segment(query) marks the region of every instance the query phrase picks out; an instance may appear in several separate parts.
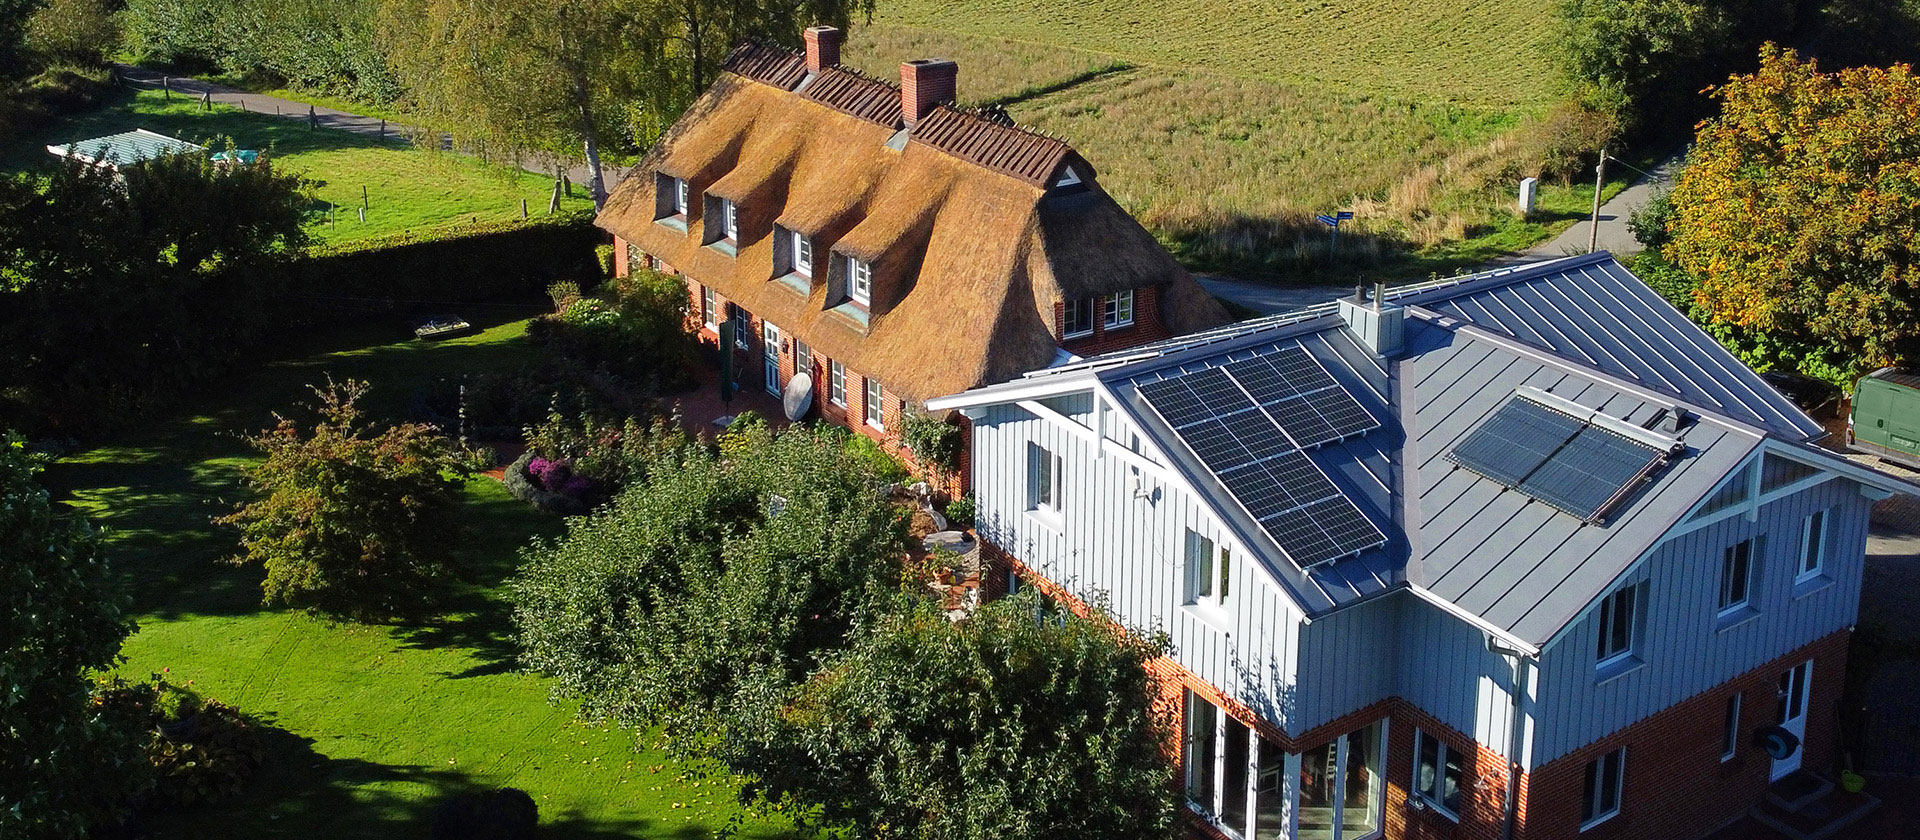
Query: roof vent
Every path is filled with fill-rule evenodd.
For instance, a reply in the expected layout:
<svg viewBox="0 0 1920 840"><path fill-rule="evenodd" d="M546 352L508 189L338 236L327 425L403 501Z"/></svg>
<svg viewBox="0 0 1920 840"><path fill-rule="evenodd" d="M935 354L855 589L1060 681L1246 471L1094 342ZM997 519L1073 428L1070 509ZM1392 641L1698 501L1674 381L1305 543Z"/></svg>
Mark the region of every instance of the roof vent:
<svg viewBox="0 0 1920 840"><path fill-rule="evenodd" d="M918 59L905 62L901 65L902 116L906 126L911 129L938 105L952 103L956 100L957 82L957 63L941 59Z"/></svg>
<svg viewBox="0 0 1920 840"><path fill-rule="evenodd" d="M835 27L823 25L815 25L804 30L807 68L810 73L818 74L825 68L840 65L840 50L844 36L841 30Z"/></svg>
<svg viewBox="0 0 1920 840"><path fill-rule="evenodd" d="M1342 298L1338 305L1339 314L1356 338L1376 355L1390 357L1397 355L1403 347L1405 322L1404 307L1384 302L1386 288L1384 283L1376 283L1372 301L1368 301L1364 286L1357 287L1353 298Z"/></svg>

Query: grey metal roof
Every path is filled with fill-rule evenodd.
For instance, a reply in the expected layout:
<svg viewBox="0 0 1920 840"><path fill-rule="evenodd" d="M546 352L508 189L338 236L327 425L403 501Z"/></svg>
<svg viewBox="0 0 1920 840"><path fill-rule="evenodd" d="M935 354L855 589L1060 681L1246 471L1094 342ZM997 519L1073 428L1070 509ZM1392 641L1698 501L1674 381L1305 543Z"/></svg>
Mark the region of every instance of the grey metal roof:
<svg viewBox="0 0 1920 840"><path fill-rule="evenodd" d="M142 129L57 145L48 145L47 150L53 155L64 157L70 153L84 162L118 168L146 161L170 154L201 152L206 149L199 145Z"/></svg>
<svg viewBox="0 0 1920 840"><path fill-rule="evenodd" d="M1402 304L1422 306L1513 337L1531 345L1765 429L1789 440L1810 440L1825 436L1825 429L1607 254L1603 252L1553 263L1553 270L1482 279L1395 298Z"/></svg>
<svg viewBox="0 0 1920 840"><path fill-rule="evenodd" d="M1543 644L1581 612L1770 436L1802 448L1821 428L1604 252L1423 284L1388 293L1407 312L1406 347L1392 360L1381 360L1359 345L1331 304L1092 358L971 392L952 401L965 405L1012 401L1048 387L1104 387L1239 539L1310 615L1320 615L1412 584L1529 644ZM1378 420L1382 427L1311 452L1313 461L1389 539L1380 547L1309 569L1296 567L1136 392L1138 384L1184 375L1288 344L1303 347ZM1592 523L1447 462L1445 453L1526 385L1643 428L1661 411L1684 407L1698 417L1675 433L1682 450Z"/></svg>

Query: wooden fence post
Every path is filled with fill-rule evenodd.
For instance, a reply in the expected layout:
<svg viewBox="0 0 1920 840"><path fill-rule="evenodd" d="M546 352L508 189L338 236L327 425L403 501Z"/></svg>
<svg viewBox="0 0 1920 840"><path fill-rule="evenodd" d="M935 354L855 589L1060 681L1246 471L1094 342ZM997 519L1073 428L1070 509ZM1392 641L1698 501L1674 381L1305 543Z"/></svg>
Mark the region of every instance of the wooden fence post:
<svg viewBox="0 0 1920 840"><path fill-rule="evenodd" d="M309 109L309 128L312 129L317 128L317 115L314 106L310 104Z"/></svg>
<svg viewBox="0 0 1920 840"><path fill-rule="evenodd" d="M210 89L203 92L203 111L210 112L211 108L211 91Z"/></svg>
<svg viewBox="0 0 1920 840"><path fill-rule="evenodd" d="M367 186L363 185L362 189L363 195L363 209L370 208L370 205Z"/></svg>
<svg viewBox="0 0 1920 840"><path fill-rule="evenodd" d="M524 222L528 217L528 206L526 198L522 197L520 200L520 217Z"/></svg>
<svg viewBox="0 0 1920 840"><path fill-rule="evenodd" d="M170 103L171 99L170 80L168 76L163 75L162 84L163 94L165 101Z"/></svg>

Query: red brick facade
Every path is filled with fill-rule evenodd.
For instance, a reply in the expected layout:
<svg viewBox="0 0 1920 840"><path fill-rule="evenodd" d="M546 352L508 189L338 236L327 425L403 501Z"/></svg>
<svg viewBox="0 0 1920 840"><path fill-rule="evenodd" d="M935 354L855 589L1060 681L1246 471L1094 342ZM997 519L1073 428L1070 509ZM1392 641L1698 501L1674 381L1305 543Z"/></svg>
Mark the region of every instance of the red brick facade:
<svg viewBox="0 0 1920 840"><path fill-rule="evenodd" d="M1764 796L1772 764L1765 753L1751 744L1751 733L1777 719L1776 692L1782 672L1810 659L1814 661L1802 767L1824 773L1833 763L1849 633L1842 630L1520 776L1515 840L1686 840L1703 836L1740 817ZM1503 840L1510 766L1503 757L1403 700L1391 697L1291 738L1167 657L1148 666L1161 685L1163 709L1180 722L1184 690L1190 690L1290 753L1303 752L1382 718L1389 720L1383 835L1389 840ZM1416 728L1465 756L1458 820L1431 808L1412 808L1408 800L1414 772ZM1619 814L1580 832L1583 787L1587 763L1622 746L1626 749ZM983 540L983 598L1005 595L1009 572L1080 615L1088 615L1088 607L1054 582L1039 576L998 546ZM1722 763L1725 708L1729 694L1743 694L1735 756ZM1232 840L1189 812L1189 834L1209 840Z"/></svg>
<svg viewBox="0 0 1920 840"><path fill-rule="evenodd" d="M1172 332L1166 328L1158 310L1158 288L1146 287L1135 291L1132 323L1126 326L1108 328L1105 324L1100 300L1094 300L1093 332L1087 335L1063 340L1060 346L1069 352L1084 357L1140 345L1172 337ZM1056 303L1052 328L1055 335L1065 335L1065 303Z"/></svg>

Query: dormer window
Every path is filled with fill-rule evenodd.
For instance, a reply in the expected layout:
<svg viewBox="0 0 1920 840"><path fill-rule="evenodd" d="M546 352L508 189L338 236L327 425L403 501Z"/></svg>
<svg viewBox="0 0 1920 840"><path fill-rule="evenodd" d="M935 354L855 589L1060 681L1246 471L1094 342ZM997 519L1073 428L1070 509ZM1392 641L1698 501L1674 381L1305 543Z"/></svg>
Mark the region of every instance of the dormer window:
<svg viewBox="0 0 1920 840"><path fill-rule="evenodd" d="M718 201L719 218L721 222L724 240L730 243L738 242L737 208L734 202L721 197Z"/></svg>
<svg viewBox="0 0 1920 840"><path fill-rule="evenodd" d="M796 231L791 234L792 243L792 262L793 272L811 278L813 269L812 246L810 238Z"/></svg>
<svg viewBox="0 0 1920 840"><path fill-rule="evenodd" d="M1078 298L1065 301L1063 315L1063 337L1068 339L1091 335L1094 330L1094 310L1095 300L1091 298Z"/></svg>
<svg viewBox="0 0 1920 840"><path fill-rule="evenodd" d="M1070 165L1062 168L1061 176L1054 183L1055 188L1078 185L1083 182Z"/></svg>
<svg viewBox="0 0 1920 840"><path fill-rule="evenodd" d="M684 216L688 213L690 190L689 183L684 179L672 178L673 209L677 215Z"/></svg>
<svg viewBox="0 0 1920 840"><path fill-rule="evenodd" d="M847 260L848 276L848 294L851 300L863 306L870 306L872 287L870 262L848 256Z"/></svg>

